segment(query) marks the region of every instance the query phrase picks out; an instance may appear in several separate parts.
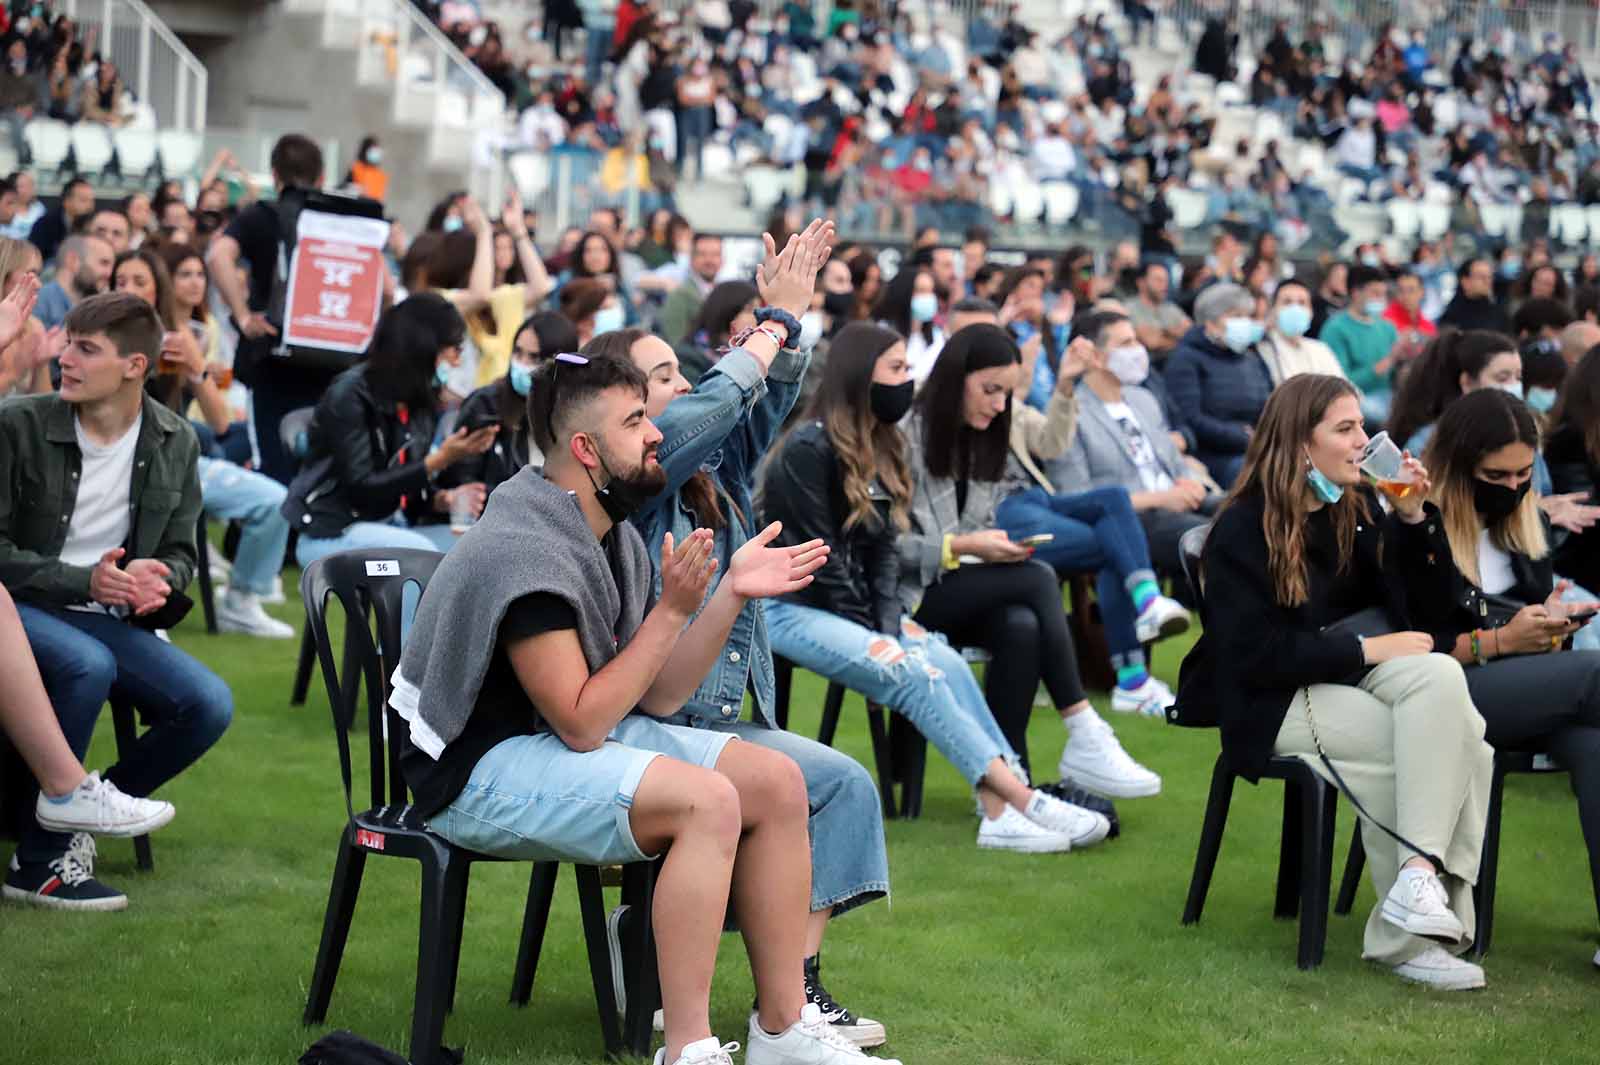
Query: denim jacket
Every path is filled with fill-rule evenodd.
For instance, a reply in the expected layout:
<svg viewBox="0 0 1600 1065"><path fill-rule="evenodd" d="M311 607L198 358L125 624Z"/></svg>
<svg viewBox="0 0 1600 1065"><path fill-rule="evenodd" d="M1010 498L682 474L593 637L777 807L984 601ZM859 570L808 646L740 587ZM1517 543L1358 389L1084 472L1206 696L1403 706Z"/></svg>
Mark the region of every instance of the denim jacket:
<svg viewBox="0 0 1600 1065"><path fill-rule="evenodd" d="M735 348L713 365L691 393L675 398L656 423L664 437L657 456L668 477L668 487L631 518L641 531L655 566L655 593L660 593L659 554L664 534L669 531L681 543L699 524L680 494L684 486L702 468L714 478L727 522L716 536L717 581L726 573L730 557L749 540L755 521L753 491L757 470L798 396L809 360L809 354L780 350L764 380L755 356ZM772 657L761 600L747 602L735 621L721 655L681 713L712 723L738 720L746 686L754 688L759 721L772 728L775 687Z"/></svg>

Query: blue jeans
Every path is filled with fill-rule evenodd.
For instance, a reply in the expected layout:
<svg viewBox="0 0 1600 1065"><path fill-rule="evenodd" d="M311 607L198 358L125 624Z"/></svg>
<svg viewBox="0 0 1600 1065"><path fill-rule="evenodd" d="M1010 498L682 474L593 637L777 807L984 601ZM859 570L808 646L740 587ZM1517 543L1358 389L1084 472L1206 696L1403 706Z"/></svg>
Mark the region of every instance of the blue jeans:
<svg viewBox="0 0 1600 1065"><path fill-rule="evenodd" d="M857 623L816 608L780 600L767 602L766 613L773 652L894 710L910 721L957 769L975 787L997 756L1016 764L1016 756L999 729L966 662L939 634L931 632L921 638L885 636ZM905 651L897 662L887 654L873 655L872 648L881 639Z"/></svg>
<svg viewBox="0 0 1600 1065"><path fill-rule="evenodd" d="M812 913L832 908L832 917L889 893L888 862L879 795L870 775L859 762L820 743L797 734L751 722L710 722L685 713L664 719L669 724L730 734L740 739L786 755L803 771L808 799L812 865Z"/></svg>
<svg viewBox="0 0 1600 1065"><path fill-rule="evenodd" d="M384 547L407 548L447 552L459 538L451 532L448 524L412 526L397 517L387 522L355 522L345 528L338 536L326 538L300 537L296 546L296 559L302 568L323 557L342 551Z"/></svg>
<svg viewBox="0 0 1600 1065"><path fill-rule="evenodd" d="M104 614L18 604L19 615L65 738L78 759L85 757L101 707L112 694L128 697L149 727L104 775L129 795L146 797L190 765L215 744L231 722L233 703L229 686L193 657L152 634ZM44 863L64 853L71 835L46 832L30 820L18 847L18 861Z"/></svg>
<svg viewBox="0 0 1600 1065"><path fill-rule="evenodd" d="M270 478L226 461L202 456L199 460L199 475L205 512L209 515L224 521L240 520L241 533L229 586L245 594L268 595L283 564L290 526L280 511L286 496L286 487Z"/></svg>
<svg viewBox="0 0 1600 1065"><path fill-rule="evenodd" d="M1146 580L1156 580L1145 535L1125 487L1109 486L1080 493L1052 495L1037 487L1006 497L996 510L997 524L1014 540L1049 532L1055 539L1035 549L1034 558L1061 573L1095 571L1097 594L1110 651L1115 655L1140 649L1136 633L1136 614L1131 596L1132 587Z"/></svg>
<svg viewBox="0 0 1600 1065"><path fill-rule="evenodd" d="M597 28L591 27L586 30L586 49L585 53L586 75L588 84L594 86L599 84L603 66L611 54L614 32L613 25Z"/></svg>

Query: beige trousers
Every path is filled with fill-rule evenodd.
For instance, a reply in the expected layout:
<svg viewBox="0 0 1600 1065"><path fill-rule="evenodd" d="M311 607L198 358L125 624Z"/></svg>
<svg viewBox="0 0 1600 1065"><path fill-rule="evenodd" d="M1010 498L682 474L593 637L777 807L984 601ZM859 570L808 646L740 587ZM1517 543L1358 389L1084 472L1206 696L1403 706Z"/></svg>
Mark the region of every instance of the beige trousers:
<svg viewBox="0 0 1600 1065"><path fill-rule="evenodd" d="M1309 687L1310 711L1323 746L1344 781L1371 816L1444 861L1443 879L1453 910L1466 927L1466 937L1449 949L1458 954L1469 946L1476 926L1471 890L1478 875L1493 767L1493 749L1484 742L1485 725L1471 700L1460 664L1447 655L1430 654L1393 659L1374 668L1357 686L1319 684ZM1434 942L1407 934L1385 920L1375 904L1364 928L1363 958L1393 966L1417 956ZM1395 882L1402 864L1415 855L1362 817L1361 828L1368 869L1379 904ZM1275 744L1275 754L1302 757L1315 771L1333 783L1314 745L1307 712L1307 688L1295 694Z"/></svg>

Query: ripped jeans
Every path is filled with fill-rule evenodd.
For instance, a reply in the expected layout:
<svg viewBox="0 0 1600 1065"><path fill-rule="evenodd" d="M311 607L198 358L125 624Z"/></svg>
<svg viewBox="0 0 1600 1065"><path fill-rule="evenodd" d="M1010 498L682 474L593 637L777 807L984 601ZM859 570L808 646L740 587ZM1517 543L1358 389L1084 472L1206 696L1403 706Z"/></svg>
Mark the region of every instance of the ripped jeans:
<svg viewBox="0 0 1600 1065"><path fill-rule="evenodd" d="M902 623L903 632L898 641L833 613L787 601L771 600L764 605L772 652L900 713L953 764L970 785L976 786L997 756L1021 770L1015 753L1005 740L966 661L938 634Z"/></svg>

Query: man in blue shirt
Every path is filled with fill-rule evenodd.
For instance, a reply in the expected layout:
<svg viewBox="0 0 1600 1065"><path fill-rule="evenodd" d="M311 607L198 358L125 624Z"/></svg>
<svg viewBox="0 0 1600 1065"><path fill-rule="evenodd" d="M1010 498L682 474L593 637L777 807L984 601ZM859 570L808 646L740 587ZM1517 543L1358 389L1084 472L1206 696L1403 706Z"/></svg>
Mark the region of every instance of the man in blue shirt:
<svg viewBox="0 0 1600 1065"><path fill-rule="evenodd" d="M91 235L69 237L62 245L58 254L56 276L50 283L41 288L34 314L47 329L61 325L72 307L84 297L108 290L115 256L109 242Z"/></svg>

